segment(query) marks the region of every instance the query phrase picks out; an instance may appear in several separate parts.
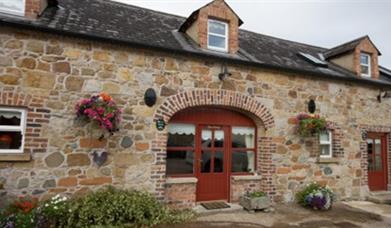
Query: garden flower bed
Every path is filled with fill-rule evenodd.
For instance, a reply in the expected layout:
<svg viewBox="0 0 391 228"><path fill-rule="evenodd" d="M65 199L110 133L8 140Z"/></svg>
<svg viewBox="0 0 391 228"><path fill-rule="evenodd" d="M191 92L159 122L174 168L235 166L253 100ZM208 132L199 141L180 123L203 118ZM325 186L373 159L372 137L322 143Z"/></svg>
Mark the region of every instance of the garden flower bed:
<svg viewBox="0 0 391 228"><path fill-rule="evenodd" d="M91 193L82 198L76 199L70 199L64 196L58 195L46 201L38 203L36 200L24 197L16 201L12 204L4 211L0 213L0 227L14 228L43 227L80 227L103 226L118 226L122 227L126 226L137 227L151 227L160 224L166 224L181 223L193 218L194 214L189 211L175 211L171 210L161 203L148 193L132 190L118 190L111 187L94 193Z"/></svg>

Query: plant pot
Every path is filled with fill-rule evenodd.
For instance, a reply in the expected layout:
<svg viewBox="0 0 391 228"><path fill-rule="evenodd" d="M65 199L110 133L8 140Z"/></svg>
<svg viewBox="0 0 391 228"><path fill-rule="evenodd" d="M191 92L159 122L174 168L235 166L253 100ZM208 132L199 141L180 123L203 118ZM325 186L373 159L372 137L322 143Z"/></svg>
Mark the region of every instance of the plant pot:
<svg viewBox="0 0 391 228"><path fill-rule="evenodd" d="M254 197L252 198L248 196L242 196L241 198L240 196L240 200L239 204L244 208L247 210L260 210L269 208L271 205L271 200L266 196L258 197Z"/></svg>

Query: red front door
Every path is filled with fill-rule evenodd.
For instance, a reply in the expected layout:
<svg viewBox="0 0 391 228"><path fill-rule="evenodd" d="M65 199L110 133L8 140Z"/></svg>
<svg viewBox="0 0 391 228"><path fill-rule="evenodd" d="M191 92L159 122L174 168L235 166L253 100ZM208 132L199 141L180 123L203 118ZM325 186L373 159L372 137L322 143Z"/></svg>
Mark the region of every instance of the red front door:
<svg viewBox="0 0 391 228"><path fill-rule="evenodd" d="M228 200L228 187L229 187L227 158L229 157L228 132L228 126L200 125L198 128L199 136L196 148L196 165L197 163L196 171L196 175L198 179L197 186L197 201L222 200Z"/></svg>
<svg viewBox="0 0 391 228"><path fill-rule="evenodd" d="M368 163L368 181L369 187L371 191L376 191L387 190L387 180L388 176L387 171L387 135L385 134L369 133L367 141Z"/></svg>

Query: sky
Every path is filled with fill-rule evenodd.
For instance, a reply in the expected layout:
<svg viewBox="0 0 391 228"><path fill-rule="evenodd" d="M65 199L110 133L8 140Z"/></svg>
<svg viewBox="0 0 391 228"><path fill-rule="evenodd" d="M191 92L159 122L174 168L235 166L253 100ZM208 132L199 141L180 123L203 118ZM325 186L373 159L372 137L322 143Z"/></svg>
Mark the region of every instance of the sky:
<svg viewBox="0 0 391 228"><path fill-rule="evenodd" d="M322 47L330 48L368 34L372 40L383 55L378 58L381 65L391 69L391 0L225 0L245 23L240 28L263 34ZM190 15L193 11L201 7L212 0L114 0L121 2L186 17Z"/></svg>

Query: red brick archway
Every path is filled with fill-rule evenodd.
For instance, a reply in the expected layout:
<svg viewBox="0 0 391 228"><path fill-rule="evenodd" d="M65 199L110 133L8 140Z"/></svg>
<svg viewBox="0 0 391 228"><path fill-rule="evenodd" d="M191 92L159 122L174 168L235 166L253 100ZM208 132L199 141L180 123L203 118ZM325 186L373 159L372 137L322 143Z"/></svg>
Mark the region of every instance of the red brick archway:
<svg viewBox="0 0 391 228"><path fill-rule="evenodd" d="M157 109L155 113L154 120L163 119L167 124L177 112L189 108L203 106L216 106L236 109L254 117L261 123L263 128L267 131L274 128L275 122L271 112L261 103L251 96L233 91L204 89L198 89L179 93L175 95L166 98L163 102ZM271 137L267 137L264 135L259 135L257 140L258 142L258 151L259 155L257 161L258 169L262 176L261 185L261 190L267 192L272 196L275 194L275 187L272 175L275 171L275 167L272 163L272 154L276 151L276 146ZM152 143L152 151L156 154L156 158L152 173L152 177L155 183L155 193L159 199L164 200L166 178L165 174L166 164L166 152L167 132L164 130L157 133L155 139Z"/></svg>

